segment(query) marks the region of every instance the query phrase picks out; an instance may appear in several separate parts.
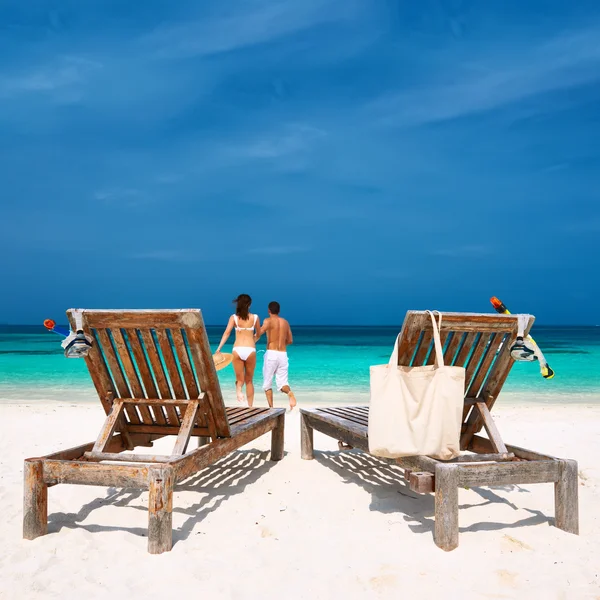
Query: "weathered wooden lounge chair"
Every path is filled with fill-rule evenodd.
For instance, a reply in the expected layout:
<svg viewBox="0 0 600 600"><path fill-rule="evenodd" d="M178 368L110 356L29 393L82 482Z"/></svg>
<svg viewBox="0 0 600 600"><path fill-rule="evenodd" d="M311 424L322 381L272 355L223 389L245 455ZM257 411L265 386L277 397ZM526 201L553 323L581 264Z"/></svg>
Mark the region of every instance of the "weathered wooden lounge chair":
<svg viewBox="0 0 600 600"><path fill-rule="evenodd" d="M405 477L411 490L420 493L435 492L435 513L434 540L439 547L447 551L458 547L458 487L555 482L555 526L571 533L578 534L578 498L577 463L572 460L564 460L505 444L502 439L490 412L514 362L509 351L517 336L517 317L513 315L443 313L441 333L445 364L464 366L466 370L465 398L460 450L468 451L451 461L441 461L423 455L392 460L405 469ZM340 449L353 446L368 453L368 406L351 406L310 409L301 409L301 452L304 459L313 459L313 429L339 440ZM431 320L426 312L408 311L403 325L399 346L399 366L415 366L434 363ZM488 437L475 435L484 427ZM526 332L531 328L535 318L531 317Z"/></svg>
<svg viewBox="0 0 600 600"><path fill-rule="evenodd" d="M172 544L172 502L173 486L259 436L272 431L271 460L282 460L284 447L284 409L225 407L200 310L88 310L83 312L84 331L94 337L94 345L85 360L107 417L97 441L39 458L26 459L24 467L24 538L33 539L47 533L47 488L60 483L138 488L149 488L148 552L155 554L170 551ZM170 455L128 453L137 446L151 447L153 440L173 435L177 437ZM199 447L186 453L191 435L199 437ZM68 310L69 320L74 327L73 310Z"/></svg>

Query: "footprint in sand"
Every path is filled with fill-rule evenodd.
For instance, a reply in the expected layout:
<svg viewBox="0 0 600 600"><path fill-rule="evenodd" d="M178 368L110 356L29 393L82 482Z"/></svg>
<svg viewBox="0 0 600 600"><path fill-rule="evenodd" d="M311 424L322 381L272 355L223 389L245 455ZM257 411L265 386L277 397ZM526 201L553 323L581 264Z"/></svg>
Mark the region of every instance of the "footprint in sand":
<svg viewBox="0 0 600 600"><path fill-rule="evenodd" d="M504 533L503 538L511 551L516 549L517 550L533 550L533 548L527 544L509 535L505 534Z"/></svg>
<svg viewBox="0 0 600 600"><path fill-rule="evenodd" d="M496 573L498 577L501 584L504 585L513 587L516 586L517 581L517 573L512 572L505 570L497 570Z"/></svg>
<svg viewBox="0 0 600 600"><path fill-rule="evenodd" d="M262 538L271 537L275 536L271 530L270 530L265 526L261 525L260 527L259 525L260 534Z"/></svg>
<svg viewBox="0 0 600 600"><path fill-rule="evenodd" d="M371 588L378 591L382 591L395 585L397 581L397 577L392 571L391 567L385 565L379 569L381 573L369 579L369 584Z"/></svg>

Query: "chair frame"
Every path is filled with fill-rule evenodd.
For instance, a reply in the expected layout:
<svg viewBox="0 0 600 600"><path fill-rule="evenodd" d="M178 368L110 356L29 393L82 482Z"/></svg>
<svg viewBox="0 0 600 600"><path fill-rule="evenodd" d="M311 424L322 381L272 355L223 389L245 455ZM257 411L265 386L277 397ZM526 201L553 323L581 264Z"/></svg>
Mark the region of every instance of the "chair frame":
<svg viewBox="0 0 600 600"><path fill-rule="evenodd" d="M491 414L491 409L514 363L509 350L516 339L518 327L516 315L457 313L442 313L441 339L446 364L466 367L465 400L460 445L465 453L448 462L425 456L382 459L405 468L405 478L410 489L418 493L435 493L434 541L439 547L447 551L455 549L459 542L458 487L466 487L517 484L555 483L555 526L573 534L579 534L577 462L573 460L563 459L505 444ZM340 450L356 448L368 453L368 406L348 406L324 408L301 409L301 455L306 461L314 458L313 430L318 431L339 441ZM425 311L408 311L400 335L398 364L406 366L433 364L434 358L431 321ZM531 316L524 335L529 332L534 320ZM483 427L488 437L476 435Z"/></svg>
<svg viewBox="0 0 600 600"><path fill-rule="evenodd" d="M148 551L155 555L172 549L172 498L174 486L263 434L271 432L271 461L282 460L284 453L284 409L225 407L200 310L182 310L124 311L92 310L83 312L84 331L94 337L94 345L85 360L107 417L97 439L93 442L41 457L26 459L24 465L24 497L23 538L31 540L47 533L48 509L48 488L62 483L149 489L148 532ZM154 441L169 435L177 436L173 449L168 455L133 453L135 447L152 447ZM187 452L191 436L198 437L198 448ZM66 312L73 327L74 314L72 309Z"/></svg>

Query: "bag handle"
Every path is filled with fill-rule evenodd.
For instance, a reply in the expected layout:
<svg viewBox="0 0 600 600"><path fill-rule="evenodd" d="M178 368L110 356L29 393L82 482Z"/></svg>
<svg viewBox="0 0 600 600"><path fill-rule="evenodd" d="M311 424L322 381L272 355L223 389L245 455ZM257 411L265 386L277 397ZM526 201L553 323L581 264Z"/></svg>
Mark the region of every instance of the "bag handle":
<svg viewBox="0 0 600 600"><path fill-rule="evenodd" d="M436 365L438 368L444 366L443 350L440 337L440 332L442 321L442 314L438 311L427 311L430 315L432 323L434 343L434 345L436 356ZM437 313L439 316L439 320L437 325L434 317L434 313Z"/></svg>
<svg viewBox="0 0 600 600"><path fill-rule="evenodd" d="M388 365L389 368L396 368L398 365L398 356L399 342L401 333L399 333L396 339L393 350Z"/></svg>
<svg viewBox="0 0 600 600"><path fill-rule="evenodd" d="M439 328L441 330L442 314L438 311L425 311L430 314L432 322L434 344L436 355L436 367L444 367L443 350L441 343ZM401 333L399 333L396 339L392 353L388 365L390 368L394 368L398 366L398 358L399 342ZM434 313L439 314L439 320L437 325L434 317Z"/></svg>

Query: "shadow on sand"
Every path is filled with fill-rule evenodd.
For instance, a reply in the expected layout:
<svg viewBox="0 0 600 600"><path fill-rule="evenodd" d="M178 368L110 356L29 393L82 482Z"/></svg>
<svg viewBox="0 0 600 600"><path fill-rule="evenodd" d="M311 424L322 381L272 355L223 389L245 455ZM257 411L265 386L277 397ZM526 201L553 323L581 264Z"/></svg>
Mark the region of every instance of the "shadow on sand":
<svg viewBox="0 0 600 600"><path fill-rule="evenodd" d="M173 505L173 512L188 516L181 527L173 530L173 544L188 538L195 526L232 496L242 493L273 467L276 463L269 459L270 451L242 450L233 453L195 474L187 480L175 486L174 493L182 491L199 492L199 502L184 508ZM141 537L147 537L147 529L138 527L107 526L92 524L82 524L95 510L107 506L127 507L147 512L147 504L136 502L149 491L137 489L124 489L108 488L106 496L93 500L85 505L76 513L54 513L49 515L48 533L58 532L63 528L80 528L90 532L125 531Z"/></svg>
<svg viewBox="0 0 600 600"><path fill-rule="evenodd" d="M404 469L357 450L350 451L315 451L315 459L333 470L343 479L344 483L358 485L371 494L370 510L388 514L402 515L412 531L419 533L434 532L434 511L435 503L433 494L418 494L410 490L404 479ZM523 508L533 516L509 523L489 522L475 523L467 527L460 527L459 532L471 532L483 530L501 530L536 525L554 521L538 511ZM459 510L494 504L506 504L514 510L520 509L507 499L500 496L493 491L517 491L521 493L530 493L527 489L514 485L470 489L482 498L481 502L460 505Z"/></svg>

